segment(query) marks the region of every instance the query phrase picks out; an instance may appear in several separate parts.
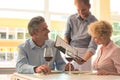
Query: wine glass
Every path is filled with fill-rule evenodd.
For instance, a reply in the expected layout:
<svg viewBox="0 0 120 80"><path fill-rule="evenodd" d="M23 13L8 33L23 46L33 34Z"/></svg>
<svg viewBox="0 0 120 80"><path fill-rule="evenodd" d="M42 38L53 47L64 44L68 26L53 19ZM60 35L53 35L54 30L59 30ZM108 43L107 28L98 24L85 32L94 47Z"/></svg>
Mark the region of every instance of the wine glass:
<svg viewBox="0 0 120 80"><path fill-rule="evenodd" d="M52 48L48 48L50 47L44 49L44 54L45 62L46 60L48 67L49 65L50 60L51 61L53 57L53 53Z"/></svg>
<svg viewBox="0 0 120 80"><path fill-rule="evenodd" d="M70 52L69 52L66 48L65 57L69 64L69 74L71 74L71 64L69 63L71 63L73 59L74 58L69 55Z"/></svg>

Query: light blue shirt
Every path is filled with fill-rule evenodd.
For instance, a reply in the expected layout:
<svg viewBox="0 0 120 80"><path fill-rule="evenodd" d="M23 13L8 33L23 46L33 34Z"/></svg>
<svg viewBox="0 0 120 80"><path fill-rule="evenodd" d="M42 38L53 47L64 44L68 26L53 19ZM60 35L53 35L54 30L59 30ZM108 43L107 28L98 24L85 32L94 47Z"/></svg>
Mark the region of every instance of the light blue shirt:
<svg viewBox="0 0 120 80"><path fill-rule="evenodd" d="M50 68L53 70L57 69L58 70L64 70L64 65L65 63L63 59L60 54L60 53L54 46L54 42L51 40L46 40L45 44L41 47L36 46L34 42L33 43L32 39L28 39L27 41L26 39L26 42L22 44L17 48L19 48L19 52L17 60L16 69L18 73L35 73L34 71L34 67L42 65L46 63L44 58L43 55L44 48L49 47L51 47L53 51L53 58L51 62L50 60Z"/></svg>
<svg viewBox="0 0 120 80"><path fill-rule="evenodd" d="M95 18L96 17L90 14L85 20L82 20L78 14L74 14L70 16L67 22L67 28L65 33L65 37L68 37L66 38L71 39L70 44L71 46L79 48L88 48L87 52L88 51L92 51L90 52L95 53L95 51L97 47L97 45L96 44L88 33L88 28L87 28L89 24L95 21L97 21L97 19Z"/></svg>

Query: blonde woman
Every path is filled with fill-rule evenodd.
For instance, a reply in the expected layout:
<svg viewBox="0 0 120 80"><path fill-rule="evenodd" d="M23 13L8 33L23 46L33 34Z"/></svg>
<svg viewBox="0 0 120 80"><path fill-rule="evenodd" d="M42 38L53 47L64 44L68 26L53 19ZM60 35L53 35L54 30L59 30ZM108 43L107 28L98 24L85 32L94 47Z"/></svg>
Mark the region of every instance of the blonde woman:
<svg viewBox="0 0 120 80"><path fill-rule="evenodd" d="M109 23L105 21L96 21L98 22L91 23L88 27L88 33L93 37L95 42L99 45L101 45L101 46L98 52L96 59L93 64L93 67L97 70L97 74L100 75L120 75L120 47L115 44L111 39L110 37L111 37L113 29L112 31L112 25Z"/></svg>

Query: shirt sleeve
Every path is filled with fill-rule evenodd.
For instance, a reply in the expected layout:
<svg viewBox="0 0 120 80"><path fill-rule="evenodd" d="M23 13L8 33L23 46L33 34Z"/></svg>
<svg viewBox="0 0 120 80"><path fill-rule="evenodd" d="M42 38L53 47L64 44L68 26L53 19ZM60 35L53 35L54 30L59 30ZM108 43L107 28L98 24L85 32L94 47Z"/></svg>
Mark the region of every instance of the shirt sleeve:
<svg viewBox="0 0 120 80"><path fill-rule="evenodd" d="M115 50L113 54L115 55L113 57L112 55L112 59L114 63L114 65L118 73L120 73L120 48L117 48L119 49Z"/></svg>
<svg viewBox="0 0 120 80"><path fill-rule="evenodd" d="M93 38L91 38L88 48L87 52L92 52L94 54L97 48L97 44L94 42Z"/></svg>
<svg viewBox="0 0 120 80"><path fill-rule="evenodd" d="M68 18L67 23L66 25L68 26L66 26L65 37L70 39L71 26L70 18Z"/></svg>
<svg viewBox="0 0 120 80"><path fill-rule="evenodd" d="M88 46L88 50L86 51L89 51L93 53L93 55L96 51L97 47L97 45L94 41L92 37L91 36L91 40ZM89 23L94 23L92 22L98 21L95 16L92 15Z"/></svg>
<svg viewBox="0 0 120 80"><path fill-rule="evenodd" d="M17 47L19 48L18 56L16 64L16 69L18 73L30 73L28 74L32 73L36 73L34 71L34 67L36 67L28 64L27 65L28 62L27 55L23 47L21 46Z"/></svg>
<svg viewBox="0 0 120 80"><path fill-rule="evenodd" d="M56 66L57 71L58 70L62 70L63 72L64 68L65 62L62 57L59 50L58 51L57 49L55 58Z"/></svg>

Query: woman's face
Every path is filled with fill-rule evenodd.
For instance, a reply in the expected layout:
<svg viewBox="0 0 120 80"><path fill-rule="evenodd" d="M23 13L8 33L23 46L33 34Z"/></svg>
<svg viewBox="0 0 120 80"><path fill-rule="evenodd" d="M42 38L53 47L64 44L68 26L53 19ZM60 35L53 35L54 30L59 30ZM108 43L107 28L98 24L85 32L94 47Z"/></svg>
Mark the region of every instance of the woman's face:
<svg viewBox="0 0 120 80"><path fill-rule="evenodd" d="M106 36L105 38L101 37L93 37L93 40L97 43L95 44L102 45L100 44L104 45L107 45L109 43L110 39L110 38Z"/></svg>
<svg viewBox="0 0 120 80"><path fill-rule="evenodd" d="M103 38L99 37L93 37L93 39L96 43L96 44L100 45L105 43L104 42L105 40Z"/></svg>
<svg viewBox="0 0 120 80"><path fill-rule="evenodd" d="M97 44L99 45L103 43L102 42L100 38L101 37L93 37L93 39L96 43Z"/></svg>

